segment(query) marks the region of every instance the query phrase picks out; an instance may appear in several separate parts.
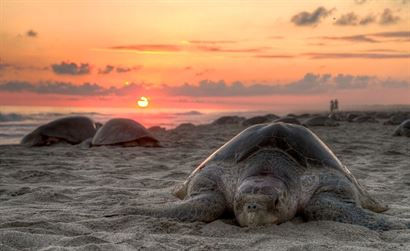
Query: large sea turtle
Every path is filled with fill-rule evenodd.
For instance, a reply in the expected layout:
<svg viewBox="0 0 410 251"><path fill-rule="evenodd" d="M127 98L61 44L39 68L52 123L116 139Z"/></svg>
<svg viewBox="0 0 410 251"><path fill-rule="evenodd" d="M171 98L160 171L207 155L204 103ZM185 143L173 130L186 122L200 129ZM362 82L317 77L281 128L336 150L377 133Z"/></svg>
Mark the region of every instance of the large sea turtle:
<svg viewBox="0 0 410 251"><path fill-rule="evenodd" d="M41 146L54 144L60 142L64 142L72 144L78 144L87 139L93 137L96 132L97 128L96 124L90 118L83 116L70 116L57 119L46 124L40 126L33 131L27 135L21 140L21 144L29 146Z"/></svg>
<svg viewBox="0 0 410 251"><path fill-rule="evenodd" d="M403 136L410 137L410 119L403 121L395 130L393 134L395 136Z"/></svg>
<svg viewBox="0 0 410 251"><path fill-rule="evenodd" d="M314 133L302 126L283 123L273 123L255 125L246 129L225 144L210 156L194 170L181 187L175 190L175 195L183 200L160 208L127 208L111 213L107 217L129 214L139 214L157 217L167 217L185 221L200 221L209 222L215 220L225 213L234 213L237 221L241 226L251 226L269 224L279 224L292 219L297 215L301 215L307 220L327 220L360 225L373 229L382 230L408 227L396 218L392 219L374 212L382 212L389 209L369 195L366 191L357 181L352 174Z"/></svg>
<svg viewBox="0 0 410 251"><path fill-rule="evenodd" d="M106 122L97 132L94 136L91 142L92 146L110 145L133 146L153 146L155 147L160 146L158 140L143 126L134 120L122 118L115 118Z"/></svg>

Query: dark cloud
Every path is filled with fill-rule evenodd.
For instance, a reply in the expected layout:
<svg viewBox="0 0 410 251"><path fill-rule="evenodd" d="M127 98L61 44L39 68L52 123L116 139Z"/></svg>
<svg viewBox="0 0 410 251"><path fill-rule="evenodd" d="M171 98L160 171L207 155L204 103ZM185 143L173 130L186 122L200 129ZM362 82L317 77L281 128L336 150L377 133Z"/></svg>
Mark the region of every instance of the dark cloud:
<svg viewBox="0 0 410 251"><path fill-rule="evenodd" d="M366 76L357 76L340 74L333 78L336 89L362 89L368 87L372 82L375 78L374 77Z"/></svg>
<svg viewBox="0 0 410 251"><path fill-rule="evenodd" d="M323 7L320 7L310 13L305 11L299 13L295 15L291 18L291 22L298 26L313 26L318 24L321 20L329 15L334 11L332 9L328 10Z"/></svg>
<svg viewBox="0 0 410 251"><path fill-rule="evenodd" d="M388 8L386 8L380 15L379 17L370 14L363 18L361 18L356 14L353 12L351 12L344 14L334 22L335 25L344 26L352 26L363 25L361 26L367 25L373 23L375 23L378 18L379 20L378 24L383 25L387 25L394 24L400 21L402 19L398 16L395 16L393 12Z"/></svg>
<svg viewBox="0 0 410 251"><path fill-rule="evenodd" d="M213 52L232 53L255 53L262 52L267 48L246 48L234 49L224 48L217 46L199 46L196 48L200 51L207 52Z"/></svg>
<svg viewBox="0 0 410 251"><path fill-rule="evenodd" d="M38 33L32 30L30 30L26 32L26 36L31 37L37 37Z"/></svg>
<svg viewBox="0 0 410 251"><path fill-rule="evenodd" d="M150 91L165 93L175 96L198 97L219 97L252 96L289 95L318 94L331 91L332 92L339 90L350 90L370 88L401 88L406 89L410 88L410 82L408 81L389 79L382 80L372 76L360 75L356 76L352 75L341 74L333 76L329 74L318 74L308 73L302 79L284 84L272 83L257 83L249 85L239 81L234 82L229 84L224 81L214 81L206 80L200 81L198 85L190 84L186 84L178 86L170 86L164 85L159 87L155 87L144 84L137 84L133 83L129 85L121 87L112 87L106 88L94 83L85 83L80 85L64 82L47 82L33 83L22 81L9 81L0 83L0 91L7 92L28 92L42 94L76 95L81 96L106 96L115 95L119 96L134 95L137 93L146 93Z"/></svg>
<svg viewBox="0 0 410 251"><path fill-rule="evenodd" d="M28 82L22 81L10 81L0 84L0 91L15 92L20 92L25 91L32 92L33 90L34 89L32 84Z"/></svg>
<svg viewBox="0 0 410 251"><path fill-rule="evenodd" d="M394 82L391 80L383 81L371 76L358 76L341 74L334 76L327 74L316 74L308 73L300 80L284 84L260 84L246 85L239 81L228 84L222 80L217 82L206 80L201 81L198 85L185 84L177 87L164 87L164 90L171 95L181 96L202 97L214 97L243 96L261 96L287 94L316 94L330 91L359 89L363 89L371 87L398 88L410 88L410 83L403 81Z"/></svg>
<svg viewBox="0 0 410 251"><path fill-rule="evenodd" d="M369 15L363 18L360 18L359 16L352 12L351 12L341 16L334 24L336 25L343 26L350 26L363 25L361 26L367 25L376 21L376 19L373 15Z"/></svg>
<svg viewBox="0 0 410 251"><path fill-rule="evenodd" d="M398 31L394 32L384 32L368 34L370 36L380 37L387 38L410 38L410 31Z"/></svg>
<svg viewBox="0 0 410 251"><path fill-rule="evenodd" d="M374 23L376 21L376 17L372 15L369 15L363 18L359 21L359 25L367 25L371 23Z"/></svg>
<svg viewBox="0 0 410 251"><path fill-rule="evenodd" d="M400 17L398 16L394 16L393 12L390 9L386 8L383 12L380 17L379 23L382 25L387 25L394 24L400 21Z"/></svg>
<svg viewBox="0 0 410 251"><path fill-rule="evenodd" d="M410 88L410 82L405 81L401 80L388 79L381 82L382 86L386 88L401 88L405 89Z"/></svg>
<svg viewBox="0 0 410 251"><path fill-rule="evenodd" d="M362 34L350 36L345 36L333 37L329 36L325 37L320 37L320 38L328 40L343 40L353 42L360 42L379 43L384 41L386 41L381 39L385 39L388 38L403 39L401 40L394 40L396 41L400 41L405 42L410 40L410 31L396 31L394 32L385 32L366 34Z"/></svg>
<svg viewBox="0 0 410 251"><path fill-rule="evenodd" d="M6 63L0 63L0 71L6 70L7 68L11 67L11 65Z"/></svg>
<svg viewBox="0 0 410 251"><path fill-rule="evenodd" d="M114 70L114 66L110 65L106 65L105 68L101 69L98 70L98 73L101 74L108 74Z"/></svg>
<svg viewBox="0 0 410 251"><path fill-rule="evenodd" d="M128 72L133 70L133 68L123 67L117 67L116 70L118 73L123 73Z"/></svg>
<svg viewBox="0 0 410 251"><path fill-rule="evenodd" d="M42 94L54 94L71 95L90 96L101 95L105 95L110 93L110 89L106 89L96 84L89 83L85 83L81 85L75 85L71 83L63 82L42 82L38 84L34 84L29 82L23 81L8 81L0 85L0 91L17 92L30 92Z"/></svg>
<svg viewBox="0 0 410 251"><path fill-rule="evenodd" d="M410 0L392 0L394 1L401 4L405 4L410 3ZM355 3L360 4L364 4L364 3L372 1L373 0L354 0Z"/></svg>
<svg viewBox="0 0 410 251"><path fill-rule="evenodd" d="M397 53L403 53L404 51L395 50L389 49L367 49L369 50L365 50L363 51L370 52L382 52Z"/></svg>
<svg viewBox="0 0 410 251"><path fill-rule="evenodd" d="M55 64L51 65L52 69L55 74L64 75L80 75L89 74L90 72L90 65L88 64L82 64L78 65L75 63L69 63L63 62L60 64Z"/></svg>
<svg viewBox="0 0 410 251"><path fill-rule="evenodd" d="M10 70L21 71L26 70L39 71L48 70L48 67L47 67L29 66L17 64L4 63L0 63L0 73L1 71Z"/></svg>
<svg viewBox="0 0 410 251"><path fill-rule="evenodd" d="M105 68L101 69L99 69L98 73L101 74L107 74L112 73L115 69L115 72L120 73L124 73L132 71L138 70L142 67L138 66L134 67L117 67L110 65L106 65Z"/></svg>
<svg viewBox="0 0 410 251"><path fill-rule="evenodd" d="M369 37L365 35L355 35L353 36L332 37L321 37L322 39L331 40L341 40L353 42L365 42L374 43L378 43L379 41Z"/></svg>
<svg viewBox="0 0 410 251"><path fill-rule="evenodd" d="M84 83L79 85L68 82L52 81L33 83L26 81L6 81L0 84L0 91L11 92L28 92L42 94L76 95L81 96L105 96L114 95L121 96L128 95L131 93L140 92L144 93L151 86L144 84L132 84L117 88L118 87L110 87L106 88L95 83Z"/></svg>
<svg viewBox="0 0 410 251"><path fill-rule="evenodd" d="M396 54L376 53L305 53L307 54L302 54L310 57L313 59L337 59L356 58L377 59L405 59L410 58L410 54Z"/></svg>
<svg viewBox="0 0 410 251"><path fill-rule="evenodd" d="M120 46L116 46L110 47L107 49L120 50L124 50L142 52L147 52L145 53L154 52L167 52L190 51L210 52L221 53L252 53L261 52L267 49L266 47L260 48L228 48L220 46L219 44L231 44L236 43L235 41L223 40L218 41L218 40L213 41L209 40L193 40L187 42L191 45L179 46L181 45L172 45L170 44L166 45L150 44L138 45Z"/></svg>
<svg viewBox="0 0 410 251"><path fill-rule="evenodd" d="M345 26L350 25L357 25L359 18L355 13L351 12L346 14L345 14L340 17L335 23L337 25Z"/></svg>

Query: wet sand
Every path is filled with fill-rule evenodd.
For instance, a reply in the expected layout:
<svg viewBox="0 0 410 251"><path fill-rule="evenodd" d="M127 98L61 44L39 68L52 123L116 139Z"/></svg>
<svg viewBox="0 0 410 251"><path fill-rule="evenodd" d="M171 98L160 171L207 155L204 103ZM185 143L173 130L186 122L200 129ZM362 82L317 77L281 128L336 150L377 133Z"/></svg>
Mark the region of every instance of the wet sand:
<svg viewBox="0 0 410 251"><path fill-rule="evenodd" d="M108 218L102 216L107 212L126 207L141 206L151 207L178 200L170 192L174 186L184 181L191 171L214 151L245 127L237 125L187 127L156 134L165 147L157 148L88 147L63 145L48 147L30 148L17 145L0 145L0 250L134 250L138 249L155 250L237 250L241 249L270 250L410 250L410 230L397 230L378 232L359 226L328 221L304 222L298 218L284 224L250 228L239 227L233 219L221 219L208 224L200 222L185 223L163 218L133 215ZM390 207L386 214L410 220L410 138L391 136L395 127L378 123L352 123L342 122L340 127L315 127L311 128L333 151L372 195L387 203Z"/></svg>

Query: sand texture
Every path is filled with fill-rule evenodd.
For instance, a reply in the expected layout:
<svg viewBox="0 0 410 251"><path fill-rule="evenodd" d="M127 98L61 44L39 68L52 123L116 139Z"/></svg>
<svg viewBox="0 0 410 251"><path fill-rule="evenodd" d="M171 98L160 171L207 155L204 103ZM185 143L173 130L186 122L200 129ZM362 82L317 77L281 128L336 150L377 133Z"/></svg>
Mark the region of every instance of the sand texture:
<svg viewBox="0 0 410 251"><path fill-rule="evenodd" d="M188 223L135 215L106 218L103 214L117 209L136 206L160 206L165 203L178 200L170 192L173 187L183 181L191 171L214 151L244 128L240 126L209 125L207 126L185 127L156 134L164 148L140 148L102 147L90 148L80 145L75 146L67 145L32 148L16 145L0 145L0 250L194 250L328 250L410 250L410 230L400 230L377 232L364 227L327 221L305 222L298 218L283 224L252 228L241 228L231 219L221 219L208 224L200 222ZM378 123L352 123L342 122L339 127L316 127L312 129L335 153L372 195L384 201L391 207L386 214L410 220L410 138L391 136L395 127Z"/></svg>

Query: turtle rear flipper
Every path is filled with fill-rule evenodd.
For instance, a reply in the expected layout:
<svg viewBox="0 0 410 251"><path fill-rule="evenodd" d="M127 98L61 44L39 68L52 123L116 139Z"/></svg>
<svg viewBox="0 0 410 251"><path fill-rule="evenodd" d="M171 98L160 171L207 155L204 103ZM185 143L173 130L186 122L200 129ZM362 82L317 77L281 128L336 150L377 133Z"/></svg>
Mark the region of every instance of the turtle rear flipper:
<svg viewBox="0 0 410 251"><path fill-rule="evenodd" d="M410 222L406 222L395 217L375 213L357 206L355 201L341 198L336 193L320 193L313 197L305 208L303 212L304 217L308 220L325 220L358 225L366 227L373 230L384 231L395 229L404 229L409 228Z"/></svg>

